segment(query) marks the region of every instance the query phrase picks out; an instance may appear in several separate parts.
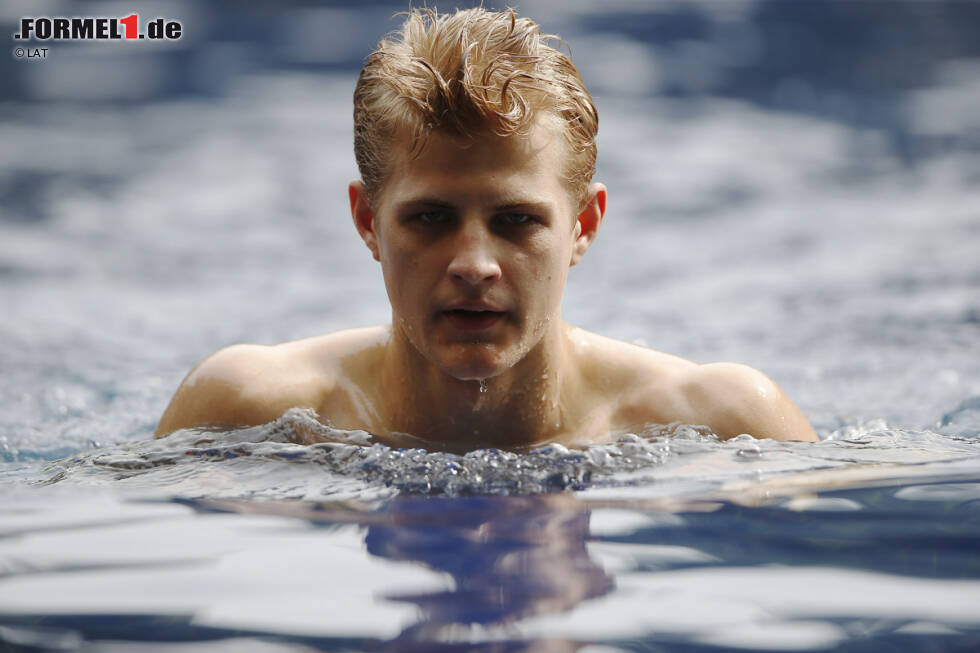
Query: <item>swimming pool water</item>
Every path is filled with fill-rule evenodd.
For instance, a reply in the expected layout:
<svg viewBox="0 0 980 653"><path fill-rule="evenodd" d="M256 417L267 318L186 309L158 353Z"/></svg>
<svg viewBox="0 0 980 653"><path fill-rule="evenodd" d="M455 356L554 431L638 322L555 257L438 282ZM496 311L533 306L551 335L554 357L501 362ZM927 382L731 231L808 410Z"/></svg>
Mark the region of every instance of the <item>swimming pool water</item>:
<svg viewBox="0 0 980 653"><path fill-rule="evenodd" d="M522 456L489 450L463 456L336 442L310 446L290 444L287 433L310 417L292 412L271 426L226 433L180 432L164 440L83 452L49 466L37 480L46 485L15 490L0 522L0 630L6 645L89 650L140 650L140 645L239 647L249 650L765 650L970 650L980 644L979 474L975 438L899 430L843 428L814 445L740 439L723 443L688 426L627 438L619 443L577 452L551 446Z"/></svg>
<svg viewBox="0 0 980 653"><path fill-rule="evenodd" d="M701 361L736 360L764 369L792 396L819 432L821 443L719 442L701 427L669 424L585 452L549 447L524 455L486 450L463 456L362 446L366 434L328 432L336 442L303 447L290 440L297 429L323 429L301 410L263 427L226 432L184 432L152 442L154 425L181 377L202 356L233 342L276 342L389 319L379 271L348 222L345 184L356 175L351 149L350 98L357 65L395 8L370 4L356 11L290 6L280 11L165 4L194 36L154 53L63 45L42 66L6 68L0 123L0 650L492 651L980 650L980 294L980 135L975 100L980 90L976 3L875 3L683 2L644 6L529 5L523 9L569 39L601 115L599 178L610 187L610 212L597 242L570 275L563 315L575 325ZM309 24L334 31L331 47L301 37Z"/></svg>

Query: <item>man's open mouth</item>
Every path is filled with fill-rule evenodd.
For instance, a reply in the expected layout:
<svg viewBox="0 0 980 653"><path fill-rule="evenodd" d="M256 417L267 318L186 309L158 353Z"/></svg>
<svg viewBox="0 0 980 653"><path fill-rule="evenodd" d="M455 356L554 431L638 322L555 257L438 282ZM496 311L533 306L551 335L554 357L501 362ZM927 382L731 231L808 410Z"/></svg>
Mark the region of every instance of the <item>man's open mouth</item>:
<svg viewBox="0 0 980 653"><path fill-rule="evenodd" d="M480 331L488 329L496 324L505 314L503 311L483 310L452 309L443 312L447 319L456 329L469 332Z"/></svg>

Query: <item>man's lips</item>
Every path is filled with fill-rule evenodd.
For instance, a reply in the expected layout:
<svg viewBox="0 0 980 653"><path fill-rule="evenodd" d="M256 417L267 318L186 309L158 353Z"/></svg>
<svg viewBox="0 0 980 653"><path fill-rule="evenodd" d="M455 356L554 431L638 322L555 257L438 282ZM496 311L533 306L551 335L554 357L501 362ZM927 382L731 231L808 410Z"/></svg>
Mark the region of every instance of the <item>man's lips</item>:
<svg viewBox="0 0 980 653"><path fill-rule="evenodd" d="M470 332L478 332L491 328L504 317L505 312L489 304L469 302L454 304L441 312L453 327L461 331Z"/></svg>
<svg viewBox="0 0 980 653"><path fill-rule="evenodd" d="M443 311L451 311L455 310L481 312L479 311L500 312L506 312L503 308L487 300L460 300L446 305Z"/></svg>

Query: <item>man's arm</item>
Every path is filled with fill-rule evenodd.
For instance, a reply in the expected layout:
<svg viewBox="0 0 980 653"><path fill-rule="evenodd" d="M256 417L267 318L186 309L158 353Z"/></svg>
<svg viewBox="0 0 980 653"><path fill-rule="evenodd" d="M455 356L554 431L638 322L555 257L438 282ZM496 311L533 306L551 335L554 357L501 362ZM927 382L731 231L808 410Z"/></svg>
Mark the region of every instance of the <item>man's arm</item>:
<svg viewBox="0 0 980 653"><path fill-rule="evenodd" d="M770 438L776 440L814 442L818 439L812 427L796 406L774 382L758 370L737 363L715 363L698 366L692 370L683 388L695 423L704 423L721 437L726 439L745 433L757 438Z"/></svg>
<svg viewBox="0 0 980 653"><path fill-rule="evenodd" d="M270 348L256 345L236 345L221 350L207 358L192 369L182 382L160 420L154 437L161 437L178 429L212 425L231 426L252 426L266 423L280 416L289 406L281 406L272 393L266 392L270 377L275 377L275 360Z"/></svg>

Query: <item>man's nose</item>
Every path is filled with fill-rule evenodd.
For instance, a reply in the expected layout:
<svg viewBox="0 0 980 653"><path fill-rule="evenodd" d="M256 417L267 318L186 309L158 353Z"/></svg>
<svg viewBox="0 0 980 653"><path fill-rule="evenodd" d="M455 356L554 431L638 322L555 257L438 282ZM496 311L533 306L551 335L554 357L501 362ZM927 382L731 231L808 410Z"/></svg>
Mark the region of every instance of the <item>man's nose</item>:
<svg viewBox="0 0 980 653"><path fill-rule="evenodd" d="M488 231L487 226L477 220L464 222L454 242L454 253L447 272L455 280L462 281L475 285L493 281L501 277L501 270L493 248L492 235Z"/></svg>

